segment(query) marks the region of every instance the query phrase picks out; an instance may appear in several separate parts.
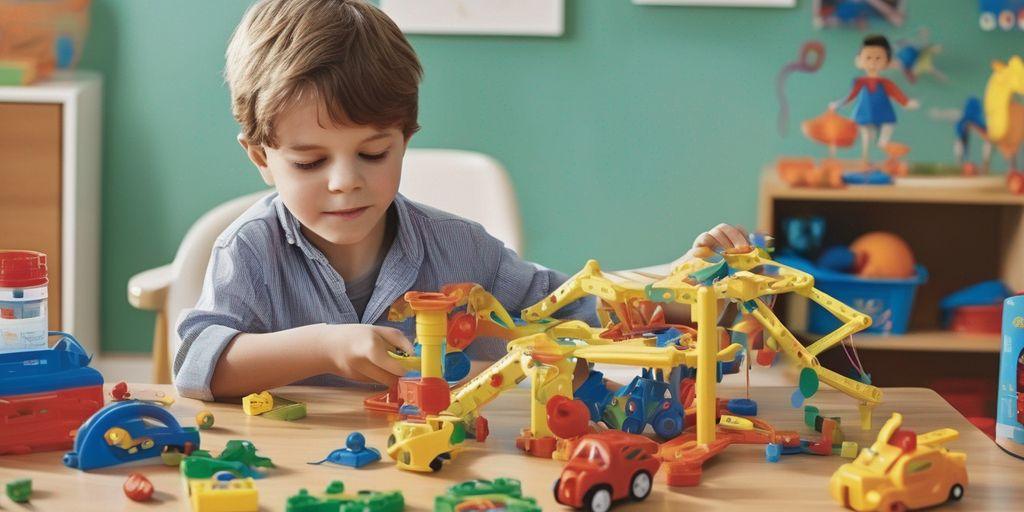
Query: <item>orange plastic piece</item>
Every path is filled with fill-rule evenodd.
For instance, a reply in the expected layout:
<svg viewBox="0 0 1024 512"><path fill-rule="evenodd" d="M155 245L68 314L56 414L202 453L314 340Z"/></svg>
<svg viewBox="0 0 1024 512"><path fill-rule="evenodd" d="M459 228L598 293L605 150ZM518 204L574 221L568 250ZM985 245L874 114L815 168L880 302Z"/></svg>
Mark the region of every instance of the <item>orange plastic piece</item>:
<svg viewBox="0 0 1024 512"><path fill-rule="evenodd" d="M1008 187L1011 192L1015 194L1024 194L1024 173L1017 171L1012 171L1008 173Z"/></svg>
<svg viewBox="0 0 1024 512"><path fill-rule="evenodd" d="M478 416L475 421L475 438L477 442L484 442L489 435L489 424L487 419L482 416Z"/></svg>
<svg viewBox="0 0 1024 512"><path fill-rule="evenodd" d="M448 333L446 343L450 349L463 350L475 339L477 328L477 320L474 316L464 312L460 312L450 316L448 323Z"/></svg>
<svg viewBox="0 0 1024 512"><path fill-rule="evenodd" d="M369 397L364 400L364 406L367 410L379 412L392 413L397 413L400 407L405 402L400 398L397 386L391 388L386 392L382 394Z"/></svg>
<svg viewBox="0 0 1024 512"><path fill-rule="evenodd" d="M418 407L423 414L430 415L435 415L446 409L450 404L450 396L448 383L440 378L424 377L426 378L404 378L399 380L399 398L406 403Z"/></svg>
<svg viewBox="0 0 1024 512"><path fill-rule="evenodd" d="M802 123L802 129L805 136L817 142L830 147L848 147L853 145L857 137L857 126L855 122L838 114L830 109L817 117Z"/></svg>
<svg viewBox="0 0 1024 512"><path fill-rule="evenodd" d="M538 438L533 436L529 429L523 429L520 436L516 438L516 447L528 454L537 457L550 459L557 446L557 439L553 436L547 436Z"/></svg>
<svg viewBox="0 0 1024 512"><path fill-rule="evenodd" d="M447 311L454 308L459 299L442 293L434 292L429 292L409 291L404 296L405 301L408 302L414 311Z"/></svg>
<svg viewBox="0 0 1024 512"><path fill-rule="evenodd" d="M666 469L667 483L671 486L694 486L699 485L703 464L733 444L760 444L777 443L786 446L798 446L800 442L799 433L792 431L777 431L769 424L757 418L747 418L755 427L750 430L735 430L717 426L715 440L703 445L696 442L696 434L691 428L679 436L661 444L657 455L663 460Z"/></svg>
<svg viewBox="0 0 1024 512"><path fill-rule="evenodd" d="M776 169L781 180L793 187L816 187L839 188L843 186L842 177L843 168L840 161L833 159L823 159L820 165L816 165L812 158L804 157L784 157L777 160Z"/></svg>

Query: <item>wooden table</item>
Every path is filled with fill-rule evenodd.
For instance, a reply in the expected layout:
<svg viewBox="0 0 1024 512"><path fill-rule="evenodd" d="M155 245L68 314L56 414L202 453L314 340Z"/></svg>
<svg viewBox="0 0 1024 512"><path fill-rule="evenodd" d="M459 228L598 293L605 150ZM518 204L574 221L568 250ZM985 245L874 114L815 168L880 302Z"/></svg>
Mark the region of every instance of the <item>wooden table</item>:
<svg viewBox="0 0 1024 512"><path fill-rule="evenodd" d="M279 467L258 483L261 510L283 510L286 498L303 487L319 491L335 478L344 481L346 489L403 490L408 510L432 510L434 497L459 481L477 478L515 477L522 481L524 493L537 499L545 510L566 510L553 501L551 489L562 468L561 462L522 456L514 446L514 437L526 423L528 390L520 388L504 395L483 410L490 423L491 435L483 445L469 440L465 451L437 474L422 474L399 471L385 454L384 461L359 470L327 464L319 466L306 465L345 445L343 440L352 430L365 433L368 445L383 450L389 429L386 417L364 413L361 403L365 393L325 388L296 387L279 389L276 394L308 403L308 418L292 423L245 416L238 405L179 399L170 409L187 426L194 425L194 413L207 408L217 417L215 427L202 433L202 446L217 455L229 439L249 439ZM831 500L827 487L829 477L846 459L805 455L783 457L779 463L767 463L761 446L732 446L705 467L702 485L690 488L669 488L658 474L652 495L642 504L623 503L615 510L788 510L843 510ZM885 388L885 402L876 409L872 432L859 431L855 403L835 392L823 389L809 402L830 416L841 415L847 439L870 444L882 423L894 410L905 414L904 426L919 433L941 427L959 429L961 437L949 447L967 452L971 482L962 501L942 510L1011 510L1024 504L1024 463L1005 454L931 390L914 388ZM0 510L72 511L153 510L188 510L177 469L163 466L157 458L144 465L113 467L84 473L61 465L62 452L0 457L0 485L16 478L32 478L35 491L30 505L19 505L0 497ZM762 417L778 427L817 436L803 425L802 412L788 405L792 388L752 388L752 397L759 402ZM129 501L120 490L127 475L134 471L145 473L157 488L156 503L141 504ZM723 386L719 396L739 396L743 391ZM139 385L132 387L171 390L171 386Z"/></svg>

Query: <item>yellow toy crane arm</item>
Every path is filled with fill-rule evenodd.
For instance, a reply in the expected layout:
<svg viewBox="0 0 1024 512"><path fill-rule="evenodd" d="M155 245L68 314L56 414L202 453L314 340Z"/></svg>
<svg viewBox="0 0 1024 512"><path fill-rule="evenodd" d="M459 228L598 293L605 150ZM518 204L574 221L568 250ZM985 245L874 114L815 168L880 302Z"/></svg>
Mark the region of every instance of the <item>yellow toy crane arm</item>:
<svg viewBox="0 0 1024 512"><path fill-rule="evenodd" d="M515 325L512 318L500 302L480 285L475 285L468 291L467 310L468 313L476 316L478 320L485 320L496 324L506 329L512 329Z"/></svg>
<svg viewBox="0 0 1024 512"><path fill-rule="evenodd" d="M540 301L522 310L521 317L528 321L537 321L549 317L562 308L588 295L592 295L610 302L624 302L632 298L647 299L643 286L637 283L629 282L615 283L602 273L597 260L589 260L579 272L571 277L553 292Z"/></svg>
<svg viewBox="0 0 1024 512"><path fill-rule="evenodd" d="M611 345L588 346L579 348L572 354L576 357L585 359L590 362L651 368L670 369L680 365L696 367L697 361L697 355L695 349L681 350L671 346L667 347L653 347L638 345L624 345L618 343ZM716 353L716 360L724 362L734 360L737 353L743 348L738 344L734 343Z"/></svg>
<svg viewBox="0 0 1024 512"><path fill-rule="evenodd" d="M881 453L883 448L887 445L892 435L902 425L902 414L894 412L891 417L882 427L879 432L875 442L870 449L875 453Z"/></svg>
<svg viewBox="0 0 1024 512"><path fill-rule="evenodd" d="M943 445L948 442L958 439L959 435L957 430L950 428L942 428L923 434L917 436L916 442L918 446L938 447Z"/></svg>

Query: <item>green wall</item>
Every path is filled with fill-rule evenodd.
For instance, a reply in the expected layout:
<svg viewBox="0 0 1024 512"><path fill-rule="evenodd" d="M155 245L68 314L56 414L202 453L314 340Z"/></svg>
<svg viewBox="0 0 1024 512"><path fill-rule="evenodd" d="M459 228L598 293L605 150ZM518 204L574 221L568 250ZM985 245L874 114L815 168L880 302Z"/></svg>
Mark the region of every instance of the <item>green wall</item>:
<svg viewBox="0 0 1024 512"><path fill-rule="evenodd" d="M494 156L509 168L523 210L528 258L571 273L593 256L609 267L641 266L677 257L703 227L722 221L754 226L759 168L780 153L824 154L799 136L798 121L819 114L828 102L845 94L856 71L851 62L863 33L853 30L812 30L809 0L792 9L748 9L634 6L627 0L566 0L566 34L559 38L411 36L426 71L421 97L421 132L412 139L412 146L474 149ZM137 272L169 262L188 227L201 214L222 201L263 187L235 141L237 128L230 115L228 93L220 75L226 43L249 0L94 1L93 28L81 67L105 74L103 209L102 318L104 350L148 351L154 316L131 309L124 296L127 279ZM901 115L895 139L912 144L914 159L951 161L951 126L928 117L929 108L960 108L968 95L982 93L990 60L1022 52L1022 33L982 33L977 27L977 2L966 0L910 1L909 24L901 30L884 30L893 40L926 25L946 50L937 62L952 79L943 85L928 78L910 87L901 76L895 81L924 104L921 110ZM829 54L817 75L792 75L787 88L793 111L789 137L781 138L776 131L775 75L780 67L793 59L801 42L813 37L825 42Z"/></svg>

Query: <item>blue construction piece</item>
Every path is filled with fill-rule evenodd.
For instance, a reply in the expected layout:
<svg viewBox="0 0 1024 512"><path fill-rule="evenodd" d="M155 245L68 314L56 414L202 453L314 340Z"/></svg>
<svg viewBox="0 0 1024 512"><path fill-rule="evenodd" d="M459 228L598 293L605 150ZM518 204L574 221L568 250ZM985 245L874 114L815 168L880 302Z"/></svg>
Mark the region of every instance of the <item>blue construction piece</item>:
<svg viewBox="0 0 1024 512"><path fill-rule="evenodd" d="M775 463L779 461L781 457L782 453L782 445L777 443L768 443L765 448L765 457L768 462Z"/></svg>
<svg viewBox="0 0 1024 512"><path fill-rule="evenodd" d="M0 353L0 396L8 396L49 392L66 389L99 386L103 385L103 376L89 365L91 358L71 334L58 331L49 331L49 336L64 336L51 348L47 349Z"/></svg>
<svg viewBox="0 0 1024 512"><path fill-rule="evenodd" d="M381 457L380 453L377 449L371 448L365 446L365 438L363 434L359 432L353 432L346 438L346 448L344 448L332 451L325 459L317 462L311 462L307 464L317 465L327 462L357 468L379 461Z"/></svg>
<svg viewBox="0 0 1024 512"><path fill-rule="evenodd" d="M826 226L824 217L814 216L812 217L797 217L783 218L782 223L783 242L780 246L786 250L804 257L810 257L818 251L822 244Z"/></svg>
<svg viewBox="0 0 1024 512"><path fill-rule="evenodd" d="M985 281L963 288L944 297L940 302L940 309L944 312L964 306L972 306L1001 304L1004 300L1012 295L1011 290L1000 280Z"/></svg>
<svg viewBox="0 0 1024 512"><path fill-rule="evenodd" d="M681 434L684 424L684 411L679 398L679 386L683 368L679 367L672 369L667 383L662 372L643 368L641 376L635 377L628 386L620 389L615 395L626 400L625 409L626 416L621 426L622 431L637 434L642 433L647 424L651 424L656 434L665 439L671 439Z"/></svg>
<svg viewBox="0 0 1024 512"><path fill-rule="evenodd" d="M677 329L670 327L655 333L656 339L656 344L658 347L673 346L678 345L683 334Z"/></svg>
<svg viewBox="0 0 1024 512"><path fill-rule="evenodd" d="M843 173L842 179L845 184L854 185L889 185L893 184L893 180L890 175L878 169L864 171L851 171Z"/></svg>
<svg viewBox="0 0 1024 512"><path fill-rule="evenodd" d="M444 359L444 378L447 382L452 383L460 381L468 375L471 369L471 362L469 356L462 351L445 352Z"/></svg>
<svg viewBox="0 0 1024 512"><path fill-rule="evenodd" d="M758 411L756 400L741 398L739 399L732 399L728 401L726 407L732 414L743 416L756 416Z"/></svg>
<svg viewBox="0 0 1024 512"><path fill-rule="evenodd" d="M79 428L72 451L66 453L62 460L66 466L83 470L101 468L151 458L158 458L166 447L186 453L200 446L199 431L193 427L182 427L171 413L163 407L148 403L134 401L114 402L98 411ZM115 428L123 430L122 434L126 433L128 438L122 437L120 442L109 442L108 432Z"/></svg>
<svg viewBox="0 0 1024 512"><path fill-rule="evenodd" d="M586 405L589 412L591 421L597 422L601 421L605 408L610 404L615 395L608 389L604 382L602 372L591 370L587 378L574 393L574 399L582 401Z"/></svg>

